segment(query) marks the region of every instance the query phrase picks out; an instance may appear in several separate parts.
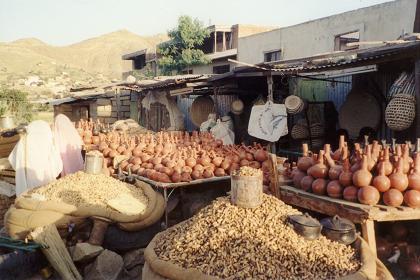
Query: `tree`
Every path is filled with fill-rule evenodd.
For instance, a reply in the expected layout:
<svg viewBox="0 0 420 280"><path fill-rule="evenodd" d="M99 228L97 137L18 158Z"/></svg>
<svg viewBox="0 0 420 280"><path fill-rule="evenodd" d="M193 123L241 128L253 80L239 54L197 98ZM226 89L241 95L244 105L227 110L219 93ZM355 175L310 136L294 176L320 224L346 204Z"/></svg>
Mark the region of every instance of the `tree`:
<svg viewBox="0 0 420 280"><path fill-rule="evenodd" d="M185 69L189 70L190 66L206 64L210 62L204 55L204 52L198 48L203 45L205 39L209 37L210 33L198 19L193 19L188 16L181 16L178 20L178 26L168 32L169 41L163 43L158 46L158 53L160 56L158 64L163 74L169 75L174 71L180 73Z"/></svg>
<svg viewBox="0 0 420 280"><path fill-rule="evenodd" d="M32 113L32 104L28 101L27 97L27 93L19 90L14 89L0 88L0 116L10 116L14 117L17 122L27 122L31 121L33 116Z"/></svg>

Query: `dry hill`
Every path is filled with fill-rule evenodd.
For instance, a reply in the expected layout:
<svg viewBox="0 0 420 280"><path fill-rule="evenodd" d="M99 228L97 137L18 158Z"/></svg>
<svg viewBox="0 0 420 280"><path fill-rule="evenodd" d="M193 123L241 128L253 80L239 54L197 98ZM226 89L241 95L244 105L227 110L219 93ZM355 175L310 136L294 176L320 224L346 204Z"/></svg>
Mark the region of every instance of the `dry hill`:
<svg viewBox="0 0 420 280"><path fill-rule="evenodd" d="M147 37L137 35L125 30L121 30L90 39L71 45L61 47L51 46L35 38L22 39L9 43L0 43L0 84L17 87L36 93L33 97L52 94L61 95L72 86L94 84L105 82L115 79L120 79L122 71L127 69L128 63L121 60L123 54L145 48L154 48L156 44L165 40L167 35L159 35Z"/></svg>

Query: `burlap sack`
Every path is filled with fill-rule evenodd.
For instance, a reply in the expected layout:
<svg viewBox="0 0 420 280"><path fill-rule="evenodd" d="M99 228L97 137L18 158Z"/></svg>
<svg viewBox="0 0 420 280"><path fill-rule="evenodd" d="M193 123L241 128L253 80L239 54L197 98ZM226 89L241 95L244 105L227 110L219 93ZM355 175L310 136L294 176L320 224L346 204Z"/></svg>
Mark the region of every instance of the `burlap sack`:
<svg viewBox="0 0 420 280"><path fill-rule="evenodd" d="M139 222L125 223L118 223L118 227L124 230L129 231L137 231L147 227L155 223L161 218L164 213L166 206L164 199L162 195L157 193L156 195L157 197L156 202L157 200L155 207L150 215L142 220L138 221Z"/></svg>
<svg viewBox="0 0 420 280"><path fill-rule="evenodd" d="M155 236L153 240L149 244L146 249L144 254L145 260L151 271L145 271L150 275L156 274L162 277L172 280L217 280L221 278L204 274L196 269L185 269L173 263L159 259L154 250L158 239L165 236L165 230ZM355 244L356 248L360 250L360 254L362 265L356 273L340 278L340 280L376 280L376 262L378 261L366 242L359 237ZM182 226L183 222L175 226Z"/></svg>
<svg viewBox="0 0 420 280"><path fill-rule="evenodd" d="M145 263L142 270L142 278L140 279L155 280L170 280L167 278L165 278L156 273L152 270L147 262L145 262Z"/></svg>
<svg viewBox="0 0 420 280"><path fill-rule="evenodd" d="M80 217L86 217L97 216L106 218L116 222L135 222L140 221L150 216L156 205L157 199L156 193L149 184L136 180L135 185L143 190L144 194L148 199L148 205L146 209L142 214L134 215L127 215L114 210L100 207L90 206L83 206L77 207L68 203L49 201L41 201L30 198L28 194L25 193L18 197L15 203L15 208L37 211L53 211L58 213Z"/></svg>
<svg viewBox="0 0 420 280"><path fill-rule="evenodd" d="M84 218L71 216L60 213L53 211L35 211L23 209L18 209L12 206L5 215L5 226L6 230L11 238L20 239L25 239L28 234L32 230L37 227L45 226L50 224L54 224L58 227L66 227L71 224L75 224L77 225L81 223L85 220Z"/></svg>

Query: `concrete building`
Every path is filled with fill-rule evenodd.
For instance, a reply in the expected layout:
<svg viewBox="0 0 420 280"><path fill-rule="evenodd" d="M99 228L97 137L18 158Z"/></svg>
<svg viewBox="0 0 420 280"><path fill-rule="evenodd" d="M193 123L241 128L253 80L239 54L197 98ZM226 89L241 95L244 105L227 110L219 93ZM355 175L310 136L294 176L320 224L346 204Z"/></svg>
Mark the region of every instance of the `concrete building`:
<svg viewBox="0 0 420 280"><path fill-rule="evenodd" d="M186 69L182 74L220 74L231 71L234 65L228 61L229 58L233 59L237 59L238 40L242 37L274 29L271 27L264 27L260 26L236 24L231 26L217 25L209 26L210 35L205 41L201 48L211 62L208 65L194 66L190 69ZM145 49L121 56L123 60L131 60L132 63L129 71L122 73L123 81L130 75L137 76L141 75L148 76L152 75L156 76L159 75L157 63L158 57L155 50Z"/></svg>
<svg viewBox="0 0 420 280"><path fill-rule="evenodd" d="M142 75L146 77L151 76L157 76L157 66L156 51L154 50L144 49L142 50L123 55L122 58L124 60L131 61L131 65L130 70L122 73L123 80L125 80L128 76L132 75L133 76L137 76Z"/></svg>
<svg viewBox="0 0 420 280"><path fill-rule="evenodd" d="M209 26L210 34L209 38L206 40L201 48L211 62L206 65L195 66L190 69L189 74L220 74L228 72L233 69L235 65L229 62L228 59L237 59L238 47L240 38L254 34L256 34L274 29L271 27L264 27L260 26L236 24L231 26L215 25Z"/></svg>
<svg viewBox="0 0 420 280"><path fill-rule="evenodd" d="M265 32L239 38L238 42L237 57L239 61L254 64L279 60L301 58L334 51L371 47L373 45L364 45L347 47L346 43L373 41L395 40L403 34L413 32L416 13L417 0L398 0L355 10L287 27L280 28Z"/></svg>

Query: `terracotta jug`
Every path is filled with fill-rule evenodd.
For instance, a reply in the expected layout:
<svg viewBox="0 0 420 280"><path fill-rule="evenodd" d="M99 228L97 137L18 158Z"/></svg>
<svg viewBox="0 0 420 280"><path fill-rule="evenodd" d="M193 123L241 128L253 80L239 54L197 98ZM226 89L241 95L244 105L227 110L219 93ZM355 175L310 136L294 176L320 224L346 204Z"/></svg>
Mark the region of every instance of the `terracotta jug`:
<svg viewBox="0 0 420 280"><path fill-rule="evenodd" d="M381 165L381 167L379 171L379 174L374 178L373 182L373 186L380 192L385 192L389 190L391 185L390 179L385 175L385 166L383 165Z"/></svg>
<svg viewBox="0 0 420 280"><path fill-rule="evenodd" d="M398 161L395 159L397 162L397 167L395 172L389 176L389 177L391 184L391 188L394 188L402 192L406 190L408 186L408 178L406 174L404 172L404 162L403 158L399 158Z"/></svg>
<svg viewBox="0 0 420 280"><path fill-rule="evenodd" d="M385 147L383 153L383 157L381 161L380 160L377 166L377 171L379 172L381 168L382 164L384 167L384 171L386 176L388 176L392 173L393 169L393 166L391 162L390 163L389 152L389 147Z"/></svg>
<svg viewBox="0 0 420 280"><path fill-rule="evenodd" d="M418 151L415 156L414 165L414 167L411 173L408 177L409 187L409 189L412 189L420 191L420 154Z"/></svg>
<svg viewBox="0 0 420 280"><path fill-rule="evenodd" d="M305 143L303 144L302 145L302 150L303 156L299 158L298 162L297 163L297 167L302 171L307 171L313 164L314 166L314 161L312 157L308 156L308 145L309 144Z"/></svg>
<svg viewBox="0 0 420 280"><path fill-rule="evenodd" d="M353 182L353 184L358 187L365 187L369 186L372 179L372 175L368 170L368 164L367 157L368 156L364 155L363 156L360 169L353 173L353 178L352 176Z"/></svg>
<svg viewBox="0 0 420 280"><path fill-rule="evenodd" d="M316 164L312 166L308 169L308 175L310 175L315 178L326 178L328 174L328 168L325 164L324 161L324 157L325 153L324 150L320 150L319 153L318 159Z"/></svg>

